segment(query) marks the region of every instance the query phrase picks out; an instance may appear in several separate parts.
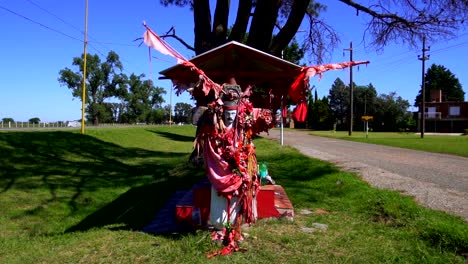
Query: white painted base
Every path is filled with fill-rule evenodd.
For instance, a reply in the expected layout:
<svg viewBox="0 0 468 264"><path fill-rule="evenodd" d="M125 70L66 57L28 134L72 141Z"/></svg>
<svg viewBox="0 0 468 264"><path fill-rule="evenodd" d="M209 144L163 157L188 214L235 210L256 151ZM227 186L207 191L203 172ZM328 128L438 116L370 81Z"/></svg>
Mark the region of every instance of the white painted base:
<svg viewBox="0 0 468 264"><path fill-rule="evenodd" d="M210 224L214 226L216 229L221 230L224 228L224 224L227 223L228 214L227 211L227 199L223 197L218 195L216 190L211 186L211 193L210 216ZM239 211L236 207L238 198L234 196L231 200L230 205L231 213L230 222L233 224Z"/></svg>

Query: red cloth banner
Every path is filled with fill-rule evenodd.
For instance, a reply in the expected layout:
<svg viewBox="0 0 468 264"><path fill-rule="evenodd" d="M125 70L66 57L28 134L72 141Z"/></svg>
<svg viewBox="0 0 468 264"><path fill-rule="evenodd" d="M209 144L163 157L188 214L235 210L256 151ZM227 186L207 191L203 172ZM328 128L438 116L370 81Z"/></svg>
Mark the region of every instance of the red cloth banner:
<svg viewBox="0 0 468 264"><path fill-rule="evenodd" d="M299 75L288 90L288 94L291 99L293 103L299 103L293 111L293 117L296 121L300 122L304 122L306 118L307 114L307 107L305 103L306 99L307 90L309 86L309 79L314 76L318 74L320 80L323 73L329 70L335 70L342 69L353 66L363 64L368 64L370 61L348 61L350 62L345 62L328 64L312 66L303 67L299 70L301 71Z"/></svg>

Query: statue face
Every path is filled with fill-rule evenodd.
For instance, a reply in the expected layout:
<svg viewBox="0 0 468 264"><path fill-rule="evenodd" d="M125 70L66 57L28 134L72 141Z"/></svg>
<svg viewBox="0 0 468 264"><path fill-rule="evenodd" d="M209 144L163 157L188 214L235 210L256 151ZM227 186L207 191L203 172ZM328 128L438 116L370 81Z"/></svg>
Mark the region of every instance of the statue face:
<svg viewBox="0 0 468 264"><path fill-rule="evenodd" d="M226 126L231 126L235 119L237 114L237 110L224 110L224 121Z"/></svg>

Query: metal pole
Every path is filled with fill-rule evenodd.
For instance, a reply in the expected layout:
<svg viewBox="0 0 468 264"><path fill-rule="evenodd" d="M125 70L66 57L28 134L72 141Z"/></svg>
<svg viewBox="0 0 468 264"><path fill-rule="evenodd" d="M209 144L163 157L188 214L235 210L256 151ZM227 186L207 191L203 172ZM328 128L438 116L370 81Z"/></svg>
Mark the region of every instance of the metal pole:
<svg viewBox="0 0 468 264"><path fill-rule="evenodd" d="M281 97L280 112L281 119L280 126L280 142L282 147L284 143L283 141L284 137L284 132L283 119L284 121L283 112L283 96Z"/></svg>
<svg viewBox="0 0 468 264"><path fill-rule="evenodd" d="M85 121L84 123L85 117L85 109L86 89L86 72L87 52L87 37L88 17L88 0L86 0L85 15L85 22L84 43L84 54L83 71L82 92L82 107L81 128L81 133L85 135Z"/></svg>
<svg viewBox="0 0 468 264"><path fill-rule="evenodd" d="M421 113L421 117L420 121L421 121L420 129L421 134L420 137L424 139L425 127L425 78L425 61L429 59L428 55L426 58L425 52L430 50L429 49L428 47L426 50L425 43L425 35L423 38L423 43L422 56L418 56L418 59L422 61L422 92L421 107L420 111Z"/></svg>
<svg viewBox="0 0 468 264"><path fill-rule="evenodd" d="M350 69L350 85L349 104L349 112L348 110L349 115L348 117L349 123L349 128L348 135L350 136L352 135L353 125L353 70L352 72L353 66L351 66ZM352 63L353 59L353 53L352 42L350 42L350 48L348 49L344 49L350 51L350 60Z"/></svg>
<svg viewBox="0 0 468 264"><path fill-rule="evenodd" d="M280 111L281 120L280 127L280 143L282 147L284 143L284 127L283 122L284 124L283 109L283 95L281 96ZM281 50L281 59L284 59L284 50Z"/></svg>
<svg viewBox="0 0 468 264"><path fill-rule="evenodd" d="M172 87L170 90L170 103L169 107L170 105L169 118L169 125L172 126Z"/></svg>

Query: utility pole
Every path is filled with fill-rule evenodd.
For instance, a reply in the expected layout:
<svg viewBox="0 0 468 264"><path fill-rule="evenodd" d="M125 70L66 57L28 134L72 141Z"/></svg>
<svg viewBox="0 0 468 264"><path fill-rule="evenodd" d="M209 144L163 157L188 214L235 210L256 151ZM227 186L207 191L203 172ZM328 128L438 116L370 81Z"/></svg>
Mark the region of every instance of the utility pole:
<svg viewBox="0 0 468 264"><path fill-rule="evenodd" d="M85 134L85 114L86 86L86 77L87 49L87 45L88 39L87 41L88 20L88 0L86 0L85 3L85 22L84 43L84 55L83 70L82 91L82 106L81 127L81 134Z"/></svg>
<svg viewBox="0 0 468 264"><path fill-rule="evenodd" d="M422 89L422 93L421 106L420 113L421 117L420 122L420 133L421 133L420 137L424 139L425 125L425 75L425 61L429 59L430 55L426 56L425 52L430 50L430 47L426 48L425 43L425 36L423 36L423 41L422 56L418 55L418 59L422 61L422 86L421 84Z"/></svg>
<svg viewBox="0 0 468 264"><path fill-rule="evenodd" d="M353 89L354 91L353 84L353 66L351 66L350 69L350 85L349 104L349 112L348 110L349 116L348 115L349 124L349 128L348 135L350 136L352 135L353 127ZM343 49L346 51L350 51L350 60L352 63L353 59L353 53L352 42L350 42L350 48L348 49Z"/></svg>

